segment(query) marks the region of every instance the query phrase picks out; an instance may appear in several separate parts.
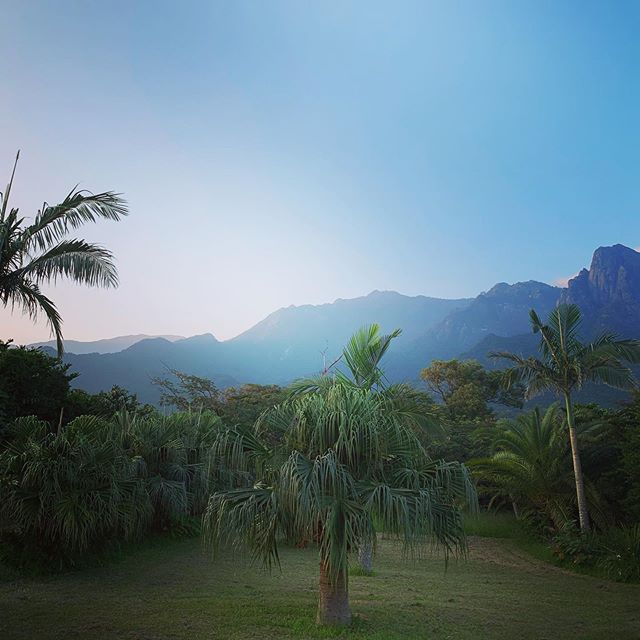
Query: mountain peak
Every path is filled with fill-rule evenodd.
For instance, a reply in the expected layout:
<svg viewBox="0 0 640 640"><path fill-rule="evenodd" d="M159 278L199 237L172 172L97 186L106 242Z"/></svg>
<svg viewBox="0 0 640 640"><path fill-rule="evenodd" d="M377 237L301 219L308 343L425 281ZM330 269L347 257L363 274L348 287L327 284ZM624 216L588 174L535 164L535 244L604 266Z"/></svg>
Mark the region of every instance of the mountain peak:
<svg viewBox="0 0 640 640"><path fill-rule="evenodd" d="M611 246L601 247L595 250L589 270L583 269L568 282L568 287L563 296L562 301L577 304L589 319L588 328L591 332L607 329L630 335L640 324L640 253L621 244Z"/></svg>

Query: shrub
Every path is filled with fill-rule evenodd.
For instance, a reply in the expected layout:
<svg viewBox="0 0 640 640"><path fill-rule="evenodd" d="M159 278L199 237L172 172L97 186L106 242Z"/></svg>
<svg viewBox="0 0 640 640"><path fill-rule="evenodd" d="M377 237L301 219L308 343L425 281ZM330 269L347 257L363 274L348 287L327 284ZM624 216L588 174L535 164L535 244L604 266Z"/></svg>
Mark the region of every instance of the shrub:
<svg viewBox="0 0 640 640"><path fill-rule="evenodd" d="M573 521L568 521L552 539L551 544L551 548L556 558L562 562L567 562L574 565L593 565L597 559L600 552L600 548L598 536L592 533L582 533Z"/></svg>
<svg viewBox="0 0 640 640"><path fill-rule="evenodd" d="M598 562L599 566L609 578L621 582L640 581L640 523L633 526L613 529L603 534L601 544L602 556Z"/></svg>
<svg viewBox="0 0 640 640"><path fill-rule="evenodd" d="M114 544L140 537L154 529L170 530L177 535L192 535L200 529L193 517L201 515L216 481L215 468L210 464L209 453L221 420L213 414L175 414L169 417L139 418L122 411L109 422L94 416L79 417L56 433L51 433L49 424L34 417L18 419L10 425L0 452L0 537L5 557L14 564L35 566L40 569L55 569L76 565L81 558L101 552Z"/></svg>
<svg viewBox="0 0 640 640"><path fill-rule="evenodd" d="M0 456L0 480L3 498L0 507L0 535L3 542L15 553L15 561L20 563L28 557L43 567L52 568L75 564L86 551L104 548L110 541L131 539L142 533L151 516L151 507L142 482L135 477L129 457L113 438L109 425L94 417L78 418L59 434L51 434L47 423L32 417L17 419L8 430L8 444Z"/></svg>

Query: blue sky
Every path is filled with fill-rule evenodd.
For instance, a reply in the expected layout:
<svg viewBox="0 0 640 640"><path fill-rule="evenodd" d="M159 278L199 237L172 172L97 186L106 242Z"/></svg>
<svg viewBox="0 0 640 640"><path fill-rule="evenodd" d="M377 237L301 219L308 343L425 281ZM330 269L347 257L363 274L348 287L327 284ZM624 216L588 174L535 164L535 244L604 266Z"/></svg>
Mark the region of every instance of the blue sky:
<svg viewBox="0 0 640 640"><path fill-rule="evenodd" d="M132 206L128 220L84 229L83 236L106 244L117 256L122 285L116 292L59 285L50 291L63 313L67 338L92 339L127 333L211 333L230 338L282 305L326 302L382 289L445 297L473 296L499 281L540 280L553 283L587 265L596 246L617 243L640 246L640 38L640 4L636 2L253 2L48 2L4 0L0 52L0 179L5 183L16 148L23 149L13 203L28 215L43 202L62 198L75 183L94 191L121 190ZM46 337L46 328L1 311L2 332L22 342Z"/></svg>

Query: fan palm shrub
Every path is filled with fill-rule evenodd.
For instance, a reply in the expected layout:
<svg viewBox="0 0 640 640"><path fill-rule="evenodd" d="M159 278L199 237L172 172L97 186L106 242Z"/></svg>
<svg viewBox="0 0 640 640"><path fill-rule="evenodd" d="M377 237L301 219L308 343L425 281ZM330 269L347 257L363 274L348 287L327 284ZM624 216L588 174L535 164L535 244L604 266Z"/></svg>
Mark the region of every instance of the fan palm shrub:
<svg viewBox="0 0 640 640"><path fill-rule="evenodd" d="M152 515L151 506L144 485L134 474L131 460L114 437L108 423L94 417L83 416L73 421L59 434L50 433L48 424L35 418L19 418L9 428L4 448L0 454L0 487L2 491L0 506L0 537L18 556L35 558L39 565L52 567L75 563L87 552L103 548L107 543L117 540L129 540L143 533Z"/></svg>
<svg viewBox="0 0 640 640"><path fill-rule="evenodd" d="M635 380L632 372L624 362L640 363L640 341L619 339L614 334L606 333L587 344L580 340L581 313L578 307L572 304L561 304L551 312L545 324L533 309L529 314L533 332L540 335L539 349L540 357L525 358L517 354L506 352L493 352L490 357L506 359L514 365L506 371L508 384L521 383L525 386L527 399L545 391L550 391L560 398L564 404L571 451L579 519L581 531L586 532L590 527L589 513L572 400L573 393L588 383L602 383L622 389L632 389L635 385Z"/></svg>
<svg viewBox="0 0 640 640"><path fill-rule="evenodd" d="M216 471L210 463L211 448L221 427L221 419L211 412L193 413L178 413L168 416L139 417L122 410L115 415L113 423L121 445L132 461L136 476L144 485L153 509L153 526L158 529L170 528L184 522L188 517L201 515L216 481Z"/></svg>
<svg viewBox="0 0 640 640"><path fill-rule="evenodd" d="M222 434L213 450L218 462L238 471L235 479L241 486L217 492L211 497L203 519L205 539L215 550L226 543L238 548L248 545L255 559L260 559L268 568L278 563L278 548L282 541L303 542L317 545L319 553L319 601L317 619L318 624L345 625L352 621L348 593L349 556L374 539L373 520L378 521L384 530L399 537L408 552L418 552L430 543L441 546L447 554L465 552L462 506L475 500L474 489L465 468L460 464L432 462L427 456L414 432L394 413L385 395L351 385L335 384L322 393L308 393L293 398L265 413L252 431L232 429ZM272 435L281 434L274 446Z"/></svg>
<svg viewBox="0 0 640 640"><path fill-rule="evenodd" d="M129 212L124 201L117 193L109 192L94 194L73 189L61 203L53 205L44 203L31 223L27 223L16 208L9 208L9 199L16 169L15 163L12 174L4 194L0 194L0 304L5 307L17 308L34 320L43 312L56 340L59 355L63 350L62 319L54 303L41 291L41 285L65 277L79 284L108 287L117 286L118 278L112 254L100 245L68 237L71 232L87 222L94 222L100 219L119 220Z"/></svg>

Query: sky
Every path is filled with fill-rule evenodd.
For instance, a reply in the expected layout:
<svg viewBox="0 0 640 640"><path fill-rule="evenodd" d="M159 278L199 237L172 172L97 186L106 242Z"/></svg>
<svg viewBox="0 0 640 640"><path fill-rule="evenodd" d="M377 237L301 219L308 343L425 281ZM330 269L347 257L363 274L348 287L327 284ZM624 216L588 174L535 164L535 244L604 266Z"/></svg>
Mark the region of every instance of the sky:
<svg viewBox="0 0 640 640"><path fill-rule="evenodd" d="M121 281L118 290L90 289L62 283L45 288L62 312L66 338L89 340L133 333L193 335L208 332L223 340L238 334L280 307L356 297L376 289L451 298L476 295L496 283L534 279L554 284L588 265L595 247L617 243L640 247L640 3L571 1L332 1L312 3L295 0L140 2L2 0L0 55L0 183L6 184L17 148L22 150L11 202L30 218L44 202L60 201L77 184L94 192L121 191L131 207L128 219L83 227L76 235L106 245L116 256ZM0 335L22 343L48 338L47 326L0 308Z"/></svg>

